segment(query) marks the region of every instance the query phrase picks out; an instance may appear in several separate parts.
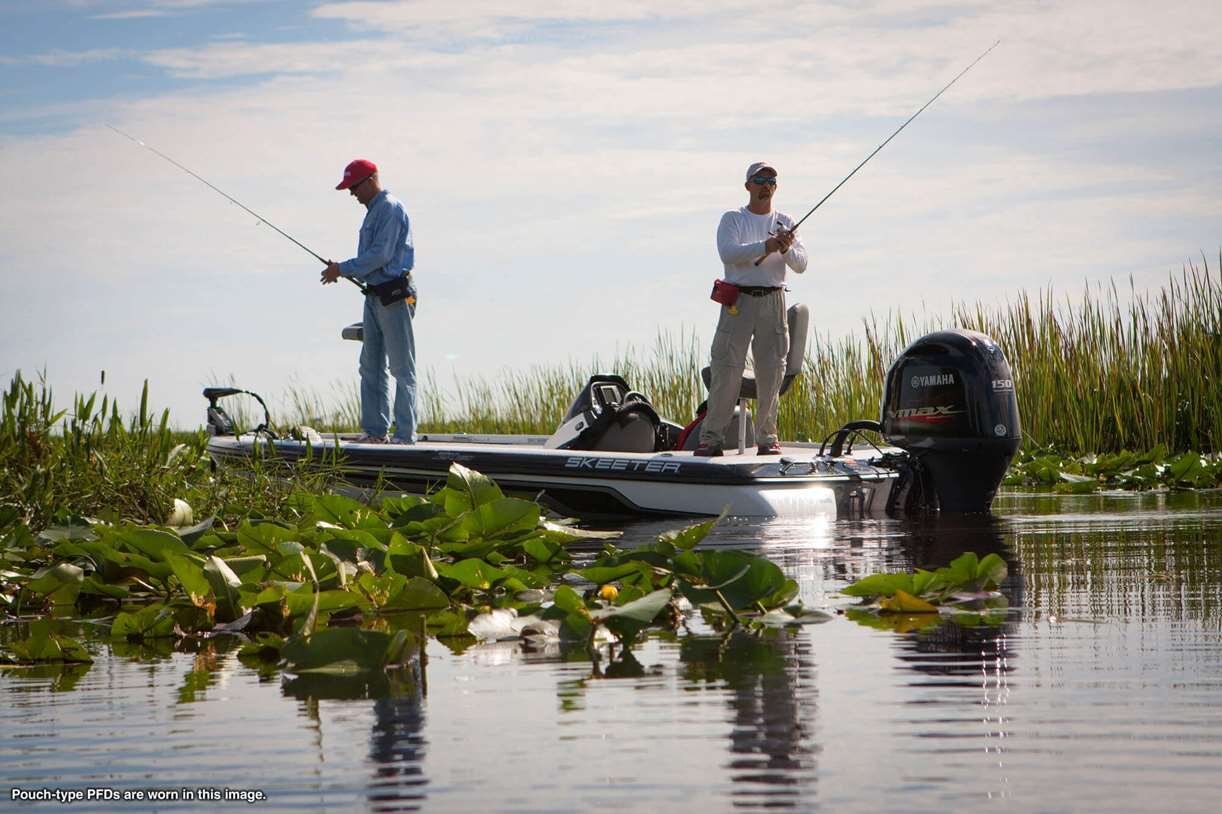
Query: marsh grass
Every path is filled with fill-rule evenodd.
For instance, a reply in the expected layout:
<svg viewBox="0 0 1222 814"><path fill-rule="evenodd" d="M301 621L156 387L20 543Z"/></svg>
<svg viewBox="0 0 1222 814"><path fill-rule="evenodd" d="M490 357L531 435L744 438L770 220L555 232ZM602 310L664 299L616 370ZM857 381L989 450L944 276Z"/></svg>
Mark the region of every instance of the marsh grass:
<svg viewBox="0 0 1222 814"><path fill-rule="evenodd" d="M296 488L324 488L334 473L286 472L259 460L252 472L241 474L222 469L214 473L205 452L207 437L203 431L180 433L169 428L169 411L156 412L149 407L147 381L142 391L138 409L130 415L109 397L75 395L71 409L56 409L52 392L43 379L28 381L18 372L4 392L0 426L0 530L19 522L36 529L85 517L151 523L165 522L176 498L188 501L199 519L214 513L223 525L246 517L278 515L285 498Z"/></svg>
<svg viewBox="0 0 1222 814"><path fill-rule="evenodd" d="M1032 296L1025 292L1001 306L955 304L949 318L869 314L863 321L863 336L834 337L814 335L808 343L804 372L782 400L779 421L782 438L817 441L849 420L878 417L883 382L889 365L911 341L928 332L954 326L980 331L994 338L1006 352L1014 373L1026 446L1080 453L1154 449L1211 452L1222 449L1222 278L1203 256L1201 264L1190 263L1157 291L1139 294L1131 284L1126 298L1114 284L1088 286L1075 298L1048 290ZM555 429L576 393L593 373L617 373L650 398L661 415L686 424L705 395L699 372L707 362L707 347L694 335L660 333L649 347L628 347L610 359L537 365L492 377L458 376L447 394L431 372L422 378L422 430L438 432L524 433L547 434ZM320 423L327 429L356 429L357 395L351 388L339 406L326 408L311 394L293 393L291 423Z"/></svg>

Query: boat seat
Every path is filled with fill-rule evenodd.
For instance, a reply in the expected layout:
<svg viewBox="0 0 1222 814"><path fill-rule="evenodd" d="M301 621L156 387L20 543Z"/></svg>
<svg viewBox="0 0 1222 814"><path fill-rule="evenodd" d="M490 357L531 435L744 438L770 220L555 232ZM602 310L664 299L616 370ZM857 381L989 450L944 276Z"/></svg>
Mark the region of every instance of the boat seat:
<svg viewBox="0 0 1222 814"><path fill-rule="evenodd" d="M562 424L545 444L545 448L593 451L651 452L669 447L662 438L662 422L655 410L643 394L630 389L626 381L619 376L596 374L590 378L569 409Z"/></svg>
<svg viewBox="0 0 1222 814"><path fill-rule="evenodd" d="M599 451L638 452L655 452L658 448L658 429L660 420L652 406L644 402L630 402L616 407L608 412L607 420L603 423L592 426L589 433L573 444L563 448Z"/></svg>
<svg viewBox="0 0 1222 814"><path fill-rule="evenodd" d="M780 390L781 395L786 392L801 372L804 360L810 321L809 308L805 304L797 303L788 308L787 315L789 335L789 349L786 359L785 371ZM752 367L752 354L750 348L747 355L747 366L744 371L738 399L757 400L757 390L755 376ZM707 390L711 382L711 367L705 366L700 374Z"/></svg>

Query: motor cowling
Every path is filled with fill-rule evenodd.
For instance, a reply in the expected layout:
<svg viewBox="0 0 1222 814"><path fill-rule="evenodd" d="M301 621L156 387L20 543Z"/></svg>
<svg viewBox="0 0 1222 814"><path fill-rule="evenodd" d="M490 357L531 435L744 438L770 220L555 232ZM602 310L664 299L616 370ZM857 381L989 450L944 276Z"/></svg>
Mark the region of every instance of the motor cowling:
<svg viewBox="0 0 1222 814"><path fill-rule="evenodd" d="M990 337L977 332L955 329L928 334L912 343L893 363L886 377L881 419L884 440L910 453L925 507L952 513L987 512L1022 438L1012 371L1000 347Z"/></svg>

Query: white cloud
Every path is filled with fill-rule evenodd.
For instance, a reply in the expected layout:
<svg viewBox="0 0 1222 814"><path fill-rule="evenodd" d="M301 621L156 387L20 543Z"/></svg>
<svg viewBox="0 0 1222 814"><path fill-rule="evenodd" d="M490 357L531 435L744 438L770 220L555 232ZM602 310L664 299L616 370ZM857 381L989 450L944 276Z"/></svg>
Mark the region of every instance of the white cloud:
<svg viewBox="0 0 1222 814"><path fill-rule="evenodd" d="M1171 91L1199 87L1216 108L1222 79L1201 42L1217 42L1219 24L1201 15L1203 4L1125 5L1093 19L1076 6L877 3L861 7L798 5L778 15L740 14L718 3L667 6L664 18L645 5L562 7L574 37L552 36L560 12L517 5L505 21L481 4L329 4L319 14L362 26L357 39L292 43L234 40L146 52L142 59L192 83L188 91L88 105L84 119L113 122L190 167L320 253L340 259L352 250L361 211L333 188L343 164L359 154L379 161L385 182L408 203L417 231L423 299L418 326L422 364L444 371L456 356L463 372L491 375L541 362L609 356L628 339L648 345L658 329L712 331L707 288L720 269L712 247L717 216L739 202L742 169L760 154L782 166L782 207L800 215L998 34L1003 44L863 170L803 230L816 261L793 295L814 305L820 333L853 330L862 313L927 301L939 311L951 296L994 301L1020 288L1147 270L1153 282L1182 256L1217 245L1222 217L1216 162L1187 167L1193 149L1208 156L1222 117L1208 107L1189 117ZM338 340L339 327L359 317L359 302L346 290L318 287L315 261L185 174L95 124L73 132L6 138L0 145L0 177L23 178L31 155L40 156L40 195L12 194L0 201L0 274L12 295L1 308L0 370L39 365L88 387L103 364L117 394L136 393L149 373L182 422L196 420L196 388L211 369L275 394L291 376L327 382L354 377L356 347ZM1052 113L1042 99L1076 93L1091 105L1091 118ZM1126 91L1143 90L1140 111ZM247 84L209 82L254 76Z"/></svg>
<svg viewBox="0 0 1222 814"><path fill-rule="evenodd" d="M30 61L36 64L52 67L73 67L88 63L115 60L127 56L130 52L124 49L108 48L101 49L91 49L80 51L69 51L58 49L31 56Z"/></svg>
<svg viewBox="0 0 1222 814"><path fill-rule="evenodd" d="M99 14L93 15L93 19L104 20L118 20L141 19L168 16L169 12L162 9L134 9L125 11L103 13Z"/></svg>
<svg viewBox="0 0 1222 814"><path fill-rule="evenodd" d="M739 12L754 7L746 2L707 3L696 0L674 0L663 5L645 0L602 3L585 0L521 0L512 4L497 0L472 0L461 4L442 0L424 0L420 2L341 2L324 4L314 9L312 15L319 18L342 20L357 28L395 32L415 31L421 29L475 32L480 36L497 31L503 33L523 27L534 28L546 23L594 23L625 22L698 17L713 13Z"/></svg>
<svg viewBox="0 0 1222 814"><path fill-rule="evenodd" d="M91 19L120 21L134 19L142 19L177 15L197 9L212 6L239 6L253 3L266 2L268 0L146 0L142 2L130 3L128 8L117 10L108 10L88 15ZM69 5L81 8L113 8L114 4L113 0L72 0Z"/></svg>

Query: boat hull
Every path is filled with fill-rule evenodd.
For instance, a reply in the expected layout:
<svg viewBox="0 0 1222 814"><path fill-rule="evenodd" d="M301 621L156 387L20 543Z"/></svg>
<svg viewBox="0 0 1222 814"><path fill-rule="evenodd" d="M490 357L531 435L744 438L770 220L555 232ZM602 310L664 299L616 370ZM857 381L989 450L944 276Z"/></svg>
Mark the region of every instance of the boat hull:
<svg viewBox="0 0 1222 814"><path fill-rule="evenodd" d="M715 516L724 511L736 516L849 518L883 514L898 472L880 464L878 452L836 457L819 456L812 445L785 445L781 456L737 455L731 451L721 458L696 458L689 452L630 453L547 449L539 436L424 435L415 445L362 444L345 435L328 436L322 444L249 436L213 436L207 449L217 465L248 467L255 455L270 456L285 463L337 467L343 479L356 487L422 493L442 485L453 462L492 477L505 491L538 499L564 513L579 516L627 515L632 516Z"/></svg>

